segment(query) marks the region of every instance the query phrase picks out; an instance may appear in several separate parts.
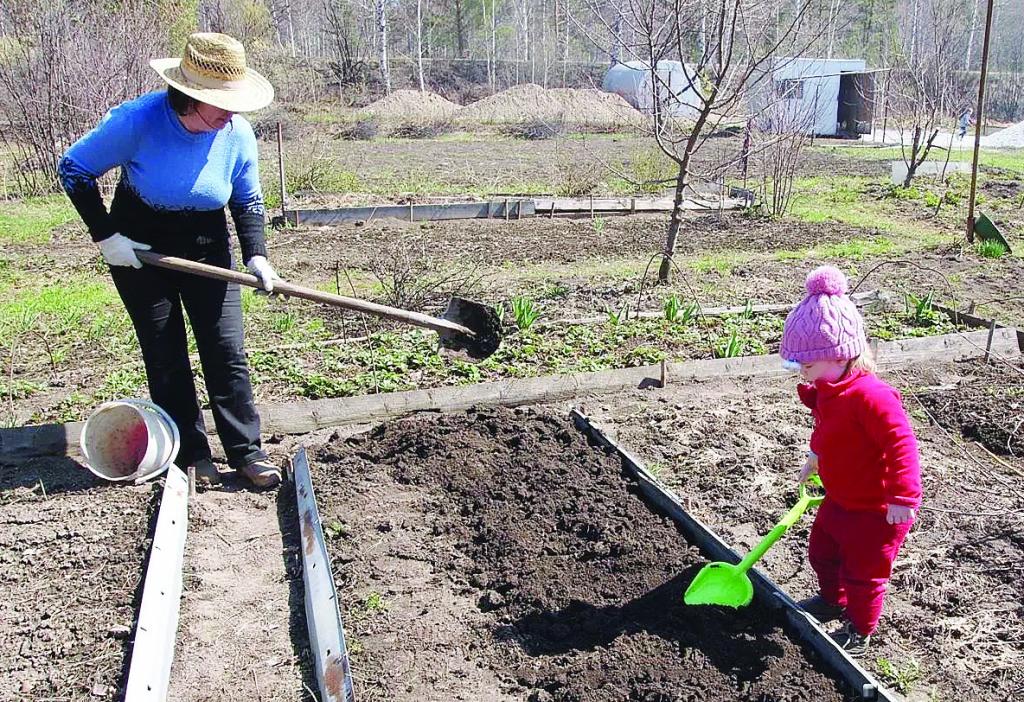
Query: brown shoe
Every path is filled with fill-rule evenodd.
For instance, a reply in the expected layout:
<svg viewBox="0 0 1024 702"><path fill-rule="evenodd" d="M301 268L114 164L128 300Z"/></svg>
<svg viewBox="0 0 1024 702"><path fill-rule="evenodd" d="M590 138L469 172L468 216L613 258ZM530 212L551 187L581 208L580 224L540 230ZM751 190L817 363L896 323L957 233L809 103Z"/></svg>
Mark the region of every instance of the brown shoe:
<svg viewBox="0 0 1024 702"><path fill-rule="evenodd" d="M282 476L281 469L268 460L259 460L248 464L240 470L256 487L263 488L270 488L278 485L282 480Z"/></svg>
<svg viewBox="0 0 1024 702"><path fill-rule="evenodd" d="M214 464L210 459L198 459L194 465L196 484L203 487L215 487L221 485L221 478L218 470Z"/></svg>

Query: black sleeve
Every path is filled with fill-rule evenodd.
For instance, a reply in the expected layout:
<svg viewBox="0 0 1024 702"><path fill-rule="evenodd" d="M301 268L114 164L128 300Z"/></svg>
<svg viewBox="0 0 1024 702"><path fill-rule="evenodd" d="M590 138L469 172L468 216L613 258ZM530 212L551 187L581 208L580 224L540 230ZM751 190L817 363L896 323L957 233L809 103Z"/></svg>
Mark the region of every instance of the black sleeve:
<svg viewBox="0 0 1024 702"><path fill-rule="evenodd" d="M265 240L265 208L261 198L257 198L248 203L229 202L229 208L234 222L242 253L242 259L245 264L254 256L259 255L267 257L267 250Z"/></svg>
<svg viewBox="0 0 1024 702"><path fill-rule="evenodd" d="M103 202L99 189L96 176L85 169L71 158L64 156L58 164L58 174L63 188L89 230L92 240L97 242L107 238L116 233L113 221Z"/></svg>

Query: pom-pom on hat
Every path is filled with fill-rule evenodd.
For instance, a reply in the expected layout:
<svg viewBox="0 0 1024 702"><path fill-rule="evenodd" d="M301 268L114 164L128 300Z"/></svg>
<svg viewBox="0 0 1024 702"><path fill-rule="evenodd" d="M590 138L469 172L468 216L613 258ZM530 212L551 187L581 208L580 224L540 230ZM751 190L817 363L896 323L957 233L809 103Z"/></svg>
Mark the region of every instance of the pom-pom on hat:
<svg viewBox="0 0 1024 702"><path fill-rule="evenodd" d="M784 360L807 363L824 360L848 360L861 356L867 345L862 317L852 300L847 296L848 284L846 276L838 269L832 266L821 266L810 273L806 280L807 295L799 305L791 311L786 320L779 354Z"/></svg>

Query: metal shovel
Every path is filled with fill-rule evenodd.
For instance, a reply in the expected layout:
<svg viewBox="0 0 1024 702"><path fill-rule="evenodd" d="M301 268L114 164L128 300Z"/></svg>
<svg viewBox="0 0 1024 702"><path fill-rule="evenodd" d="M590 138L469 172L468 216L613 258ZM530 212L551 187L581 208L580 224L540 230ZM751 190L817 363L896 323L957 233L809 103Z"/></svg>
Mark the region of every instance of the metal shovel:
<svg viewBox="0 0 1024 702"><path fill-rule="evenodd" d="M362 300L303 287L280 280L275 282L273 292L305 299L433 330L439 334L442 347L475 360L483 360L495 352L500 344L502 333L501 324L494 307L457 297L451 299L445 312L439 318ZM135 251L138 258L144 263L176 271L263 289L257 276L189 260L146 251Z"/></svg>
<svg viewBox="0 0 1024 702"><path fill-rule="evenodd" d="M806 484L802 482L799 489L799 500L786 514L782 519L746 556L738 565L721 562L713 562L705 566L693 580L684 595L684 602L689 605L719 605L735 607L741 607L749 605L753 597L753 587L747 572L790 527L797 522L809 506L818 506L824 499L824 495L812 495L807 493ZM821 487L819 476L813 476L811 480Z"/></svg>

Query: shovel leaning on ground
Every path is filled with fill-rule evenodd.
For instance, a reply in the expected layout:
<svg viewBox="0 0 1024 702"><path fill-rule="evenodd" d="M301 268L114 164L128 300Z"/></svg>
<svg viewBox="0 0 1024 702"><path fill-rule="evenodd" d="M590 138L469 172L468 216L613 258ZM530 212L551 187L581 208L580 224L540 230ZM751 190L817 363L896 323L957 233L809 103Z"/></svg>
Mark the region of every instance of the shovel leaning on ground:
<svg viewBox="0 0 1024 702"><path fill-rule="evenodd" d="M797 522L809 506L819 506L824 499L824 495L807 494L806 483L801 483L799 490L799 500L786 514L778 524L736 565L723 562L713 562L705 566L693 580L684 595L684 602L689 605L719 605L735 607L741 607L749 605L753 597L753 587L748 575L750 569L785 533L791 526ZM816 475L811 478L817 486L821 486L820 479Z"/></svg>
<svg viewBox="0 0 1024 702"><path fill-rule="evenodd" d="M307 288L280 280L275 282L274 292L287 296L293 296L437 331L443 349L477 360L485 359L497 350L502 337L501 324L496 312L491 306L461 298L452 298L442 317L434 317L358 299ZM215 266L146 251L136 251L138 258L144 263L176 271L262 289L262 284L256 276Z"/></svg>

